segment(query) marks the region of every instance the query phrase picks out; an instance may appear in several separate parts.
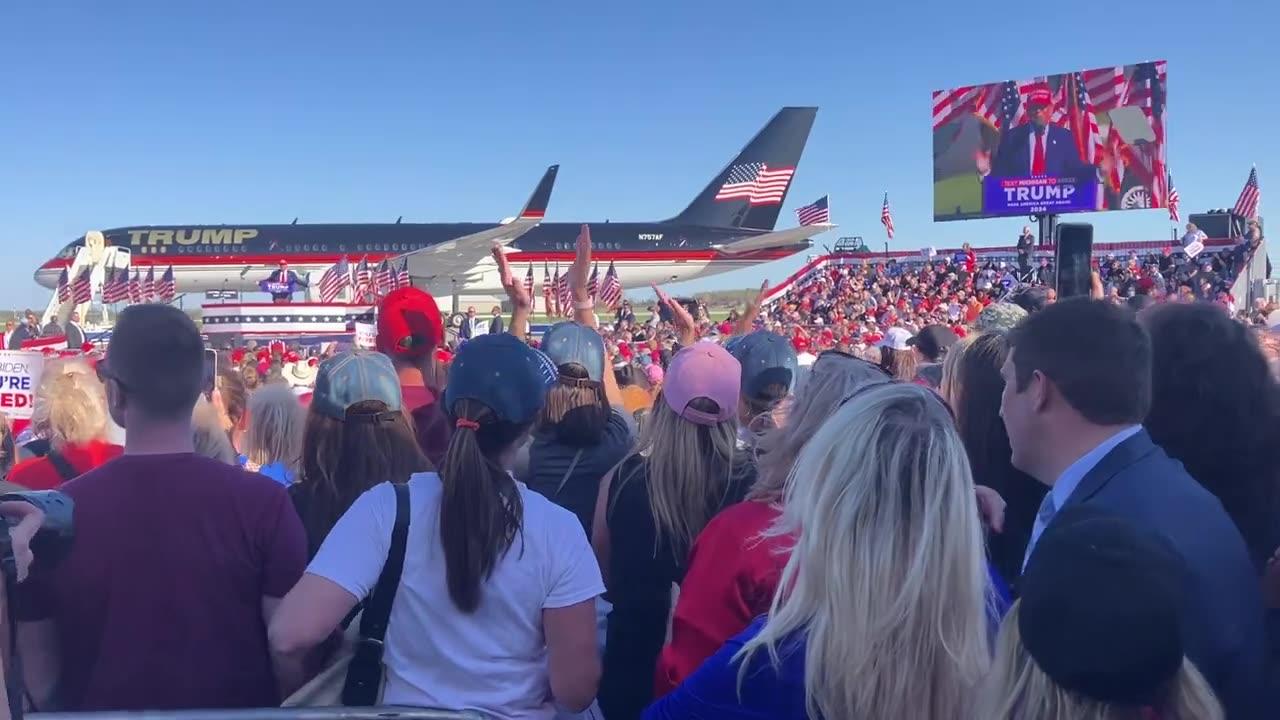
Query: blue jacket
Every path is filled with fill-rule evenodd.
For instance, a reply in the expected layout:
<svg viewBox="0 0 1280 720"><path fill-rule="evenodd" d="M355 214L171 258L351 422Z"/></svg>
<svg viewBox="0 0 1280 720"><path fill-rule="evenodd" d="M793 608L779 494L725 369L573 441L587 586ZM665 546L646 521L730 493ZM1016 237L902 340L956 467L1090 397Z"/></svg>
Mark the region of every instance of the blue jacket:
<svg viewBox="0 0 1280 720"><path fill-rule="evenodd" d="M780 665L775 669L767 652L759 651L753 655L739 692L739 665L733 659L743 646L759 633L767 619L761 616L740 634L731 639L715 654L709 658L675 690L649 707L643 715L643 720L807 720L805 692L805 645L802 639L784 642L779 649ZM1010 604L1007 587L989 565L989 572L995 596L995 604L988 619L994 631Z"/></svg>
<svg viewBox="0 0 1280 720"><path fill-rule="evenodd" d="M1189 570L1183 598L1187 654L1214 689L1230 719L1276 717L1265 713L1261 697L1265 674L1264 623L1259 580L1242 537L1216 497L1193 479L1178 461L1171 458L1142 430L1113 449L1082 480L1063 507L1086 503L1104 509L1166 536L1186 560Z"/></svg>

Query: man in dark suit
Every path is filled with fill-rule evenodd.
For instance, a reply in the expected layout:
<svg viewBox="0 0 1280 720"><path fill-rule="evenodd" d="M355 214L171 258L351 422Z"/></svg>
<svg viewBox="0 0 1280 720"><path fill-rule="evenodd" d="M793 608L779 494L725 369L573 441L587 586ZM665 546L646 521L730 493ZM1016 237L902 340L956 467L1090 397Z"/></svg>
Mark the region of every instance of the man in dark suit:
<svg viewBox="0 0 1280 720"><path fill-rule="evenodd" d="M40 337L40 328L35 313L31 310L27 310L24 315L22 323L9 335L8 350L20 350L24 341Z"/></svg>
<svg viewBox="0 0 1280 720"><path fill-rule="evenodd" d="M1145 331L1125 309L1103 301L1073 299L1048 306L1016 326L1009 335L1010 354L1001 371L1005 384L1000 411L1010 438L1013 465L1051 488L1037 512L1026 558L1033 556L1038 538L1064 508L1087 504L1164 535L1185 559L1188 569L1181 598L1188 655L1212 686L1231 718L1265 717L1261 699L1265 668L1263 613L1259 581L1243 539L1218 500L1157 446L1141 425L1151 405L1151 342Z"/></svg>
<svg viewBox="0 0 1280 720"><path fill-rule="evenodd" d="M501 334L504 330L504 321L502 315L500 306L493 306L491 313L491 318L488 329L488 334Z"/></svg>
<svg viewBox="0 0 1280 720"><path fill-rule="evenodd" d="M994 159L987 153L978 153L978 172L983 175L991 174L997 177L1019 177L1043 175L1086 179L1095 175L1095 169L1081 160L1072 134L1069 130L1049 124L1053 107L1051 94L1047 88L1030 91L1027 100L1027 123L1003 131Z"/></svg>
<svg viewBox="0 0 1280 720"><path fill-rule="evenodd" d="M268 283L278 283L282 286L278 289L269 289L273 302L279 304L291 303L294 289L307 287L307 283L299 278L295 272L289 269L287 261L280 260L277 270L273 271L266 281Z"/></svg>
<svg viewBox="0 0 1280 720"><path fill-rule="evenodd" d="M80 317L77 311L73 311L70 315L69 319L64 328L65 335L67 339L68 348L77 349L84 345L86 338L84 331L80 323Z"/></svg>
<svg viewBox="0 0 1280 720"><path fill-rule="evenodd" d="M487 328L482 325L482 320L477 317L475 306L469 306L466 311L466 315L462 318L460 327L458 333L458 337L466 341L487 333Z"/></svg>

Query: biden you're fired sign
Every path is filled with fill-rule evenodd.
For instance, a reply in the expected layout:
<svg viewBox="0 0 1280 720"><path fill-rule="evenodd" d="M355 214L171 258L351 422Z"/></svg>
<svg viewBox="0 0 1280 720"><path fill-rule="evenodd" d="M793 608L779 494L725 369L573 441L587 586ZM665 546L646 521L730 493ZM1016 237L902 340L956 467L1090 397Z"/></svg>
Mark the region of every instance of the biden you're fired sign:
<svg viewBox="0 0 1280 720"><path fill-rule="evenodd" d="M37 351L23 351L5 350L0 352L0 413L12 420L27 420L31 419L35 391L39 383L45 360L43 354Z"/></svg>

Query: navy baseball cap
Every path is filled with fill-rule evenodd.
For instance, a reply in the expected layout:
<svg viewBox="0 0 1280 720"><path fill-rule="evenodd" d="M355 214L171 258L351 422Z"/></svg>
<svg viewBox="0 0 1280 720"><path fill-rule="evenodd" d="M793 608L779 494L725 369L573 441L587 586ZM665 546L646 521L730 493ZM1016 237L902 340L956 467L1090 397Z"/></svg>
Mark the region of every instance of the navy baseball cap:
<svg viewBox="0 0 1280 720"><path fill-rule="evenodd" d="M555 324L544 333L539 346L556 367L568 364L576 364L585 368L589 381L603 382L605 350L603 339L596 330L572 321L566 321Z"/></svg>
<svg viewBox="0 0 1280 720"><path fill-rule="evenodd" d="M461 345L452 361L444 394L445 407L452 415L454 404L463 399L474 400L488 407L500 420L518 425L531 422L543 407L548 389L558 380L557 367L548 356L507 333L481 335Z"/></svg>
<svg viewBox="0 0 1280 720"><path fill-rule="evenodd" d="M759 397L766 386L777 383L791 390L798 375L797 354L791 342L781 335L764 330L758 330L748 334L730 339L725 347L741 365L741 393L748 397Z"/></svg>
<svg viewBox="0 0 1280 720"><path fill-rule="evenodd" d="M345 420L348 408L361 401L378 401L387 405L389 411L400 412L402 405L402 393L396 372L389 358L381 353L362 350L350 350L338 354L319 364L310 406L324 415L339 420Z"/></svg>

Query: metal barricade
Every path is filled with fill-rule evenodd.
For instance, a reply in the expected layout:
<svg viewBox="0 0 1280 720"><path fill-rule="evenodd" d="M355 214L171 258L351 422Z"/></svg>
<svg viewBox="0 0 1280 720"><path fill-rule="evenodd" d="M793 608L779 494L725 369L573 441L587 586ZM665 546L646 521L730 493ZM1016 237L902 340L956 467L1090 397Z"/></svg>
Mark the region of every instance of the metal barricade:
<svg viewBox="0 0 1280 720"><path fill-rule="evenodd" d="M469 711L452 711L393 706L363 708L345 707L307 707L199 710L164 710L50 713L30 713L25 716L32 720L483 720L483 715Z"/></svg>

